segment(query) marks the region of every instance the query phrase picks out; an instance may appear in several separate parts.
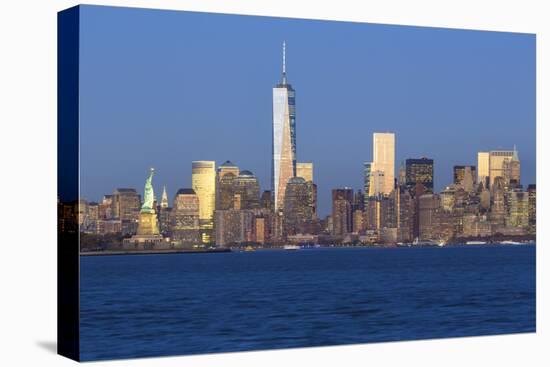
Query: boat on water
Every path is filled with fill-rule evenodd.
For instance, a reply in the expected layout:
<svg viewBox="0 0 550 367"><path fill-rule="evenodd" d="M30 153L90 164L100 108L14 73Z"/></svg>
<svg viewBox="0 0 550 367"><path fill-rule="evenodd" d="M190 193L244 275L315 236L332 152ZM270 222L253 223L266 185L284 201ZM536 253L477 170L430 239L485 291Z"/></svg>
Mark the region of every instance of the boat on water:
<svg viewBox="0 0 550 367"><path fill-rule="evenodd" d="M509 245L521 245L524 243L520 242L508 240L506 240L501 242L500 243L500 244Z"/></svg>
<svg viewBox="0 0 550 367"><path fill-rule="evenodd" d="M249 245L250 246L246 246L244 250L245 251L255 251L255 248Z"/></svg>
<svg viewBox="0 0 550 367"><path fill-rule="evenodd" d="M292 251L297 250L301 249L300 248L300 246L296 245L284 245L283 249L286 250Z"/></svg>
<svg viewBox="0 0 550 367"><path fill-rule="evenodd" d="M424 240L420 240L418 237L412 242L412 246L434 246L441 247L445 246L445 242L443 241L437 241L428 239Z"/></svg>
<svg viewBox="0 0 550 367"><path fill-rule="evenodd" d="M484 245L488 243L484 241L466 241L465 245Z"/></svg>

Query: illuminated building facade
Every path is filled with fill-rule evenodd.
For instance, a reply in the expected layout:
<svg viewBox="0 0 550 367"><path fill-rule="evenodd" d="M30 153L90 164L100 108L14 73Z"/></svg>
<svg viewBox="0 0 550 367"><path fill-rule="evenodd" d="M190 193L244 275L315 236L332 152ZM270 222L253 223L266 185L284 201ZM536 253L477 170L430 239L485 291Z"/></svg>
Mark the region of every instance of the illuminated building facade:
<svg viewBox="0 0 550 367"><path fill-rule="evenodd" d="M216 197L216 178L215 161L194 161L192 164L192 188L198 197L199 199L199 217L201 236L201 241L205 244L213 241L214 212Z"/></svg>
<svg viewBox="0 0 550 367"><path fill-rule="evenodd" d="M274 210L283 210L284 202L287 182L296 175L296 127L295 104L295 92L291 85L287 83L286 70L286 46L283 42L283 61L282 82L273 88L273 134L272 149L273 153L272 158L272 187Z"/></svg>

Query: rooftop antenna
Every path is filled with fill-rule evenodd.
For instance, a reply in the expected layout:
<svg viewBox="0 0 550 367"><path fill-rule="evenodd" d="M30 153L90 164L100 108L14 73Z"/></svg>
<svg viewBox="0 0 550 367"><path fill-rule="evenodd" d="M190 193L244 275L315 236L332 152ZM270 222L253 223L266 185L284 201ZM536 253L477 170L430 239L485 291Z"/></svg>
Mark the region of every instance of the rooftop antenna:
<svg viewBox="0 0 550 367"><path fill-rule="evenodd" d="M282 67L282 84L286 84L286 41L283 41L283 57L282 62L283 60Z"/></svg>

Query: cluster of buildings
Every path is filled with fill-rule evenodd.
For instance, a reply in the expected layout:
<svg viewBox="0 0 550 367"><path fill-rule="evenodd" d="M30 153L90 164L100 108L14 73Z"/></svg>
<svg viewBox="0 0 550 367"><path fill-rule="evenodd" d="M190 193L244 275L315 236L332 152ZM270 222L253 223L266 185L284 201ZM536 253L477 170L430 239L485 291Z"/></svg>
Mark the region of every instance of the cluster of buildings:
<svg viewBox="0 0 550 367"><path fill-rule="evenodd" d="M79 232L101 235L113 234L128 238L145 235L170 246L212 246L225 247L241 244L277 245L292 242L333 243L337 242L386 243L410 242L416 239L443 240L505 236L534 235L536 220L536 185L524 187L520 181L520 164L517 149L479 152L476 166L454 166L454 182L438 193L434 191L434 160L426 157L406 159L395 174L395 135L389 132L373 134L372 161L365 162L363 168L363 189L355 192L349 187L332 189L332 214L320 220L317 211L317 187L314 182L313 163L296 161L296 134L295 91L287 81L284 43L282 81L273 88L272 145L272 163L271 190L261 192L258 180L252 172L227 161L217 167L214 161L192 161L192 187L179 189L170 201L165 187L159 202L155 196L153 206L144 209L140 193L132 188L119 188L99 202L80 201L77 210ZM151 175L145 190L151 195Z"/></svg>

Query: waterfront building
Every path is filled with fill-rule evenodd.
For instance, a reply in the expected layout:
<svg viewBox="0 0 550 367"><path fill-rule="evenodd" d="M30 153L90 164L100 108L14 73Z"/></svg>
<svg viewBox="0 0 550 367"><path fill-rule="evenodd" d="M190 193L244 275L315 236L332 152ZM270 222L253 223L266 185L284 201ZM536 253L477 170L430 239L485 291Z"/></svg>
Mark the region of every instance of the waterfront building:
<svg viewBox="0 0 550 367"><path fill-rule="evenodd" d="M453 167L453 178L454 184L459 185L466 191L469 192L473 191L475 186L477 177L476 170L476 166L464 165L458 165Z"/></svg>
<svg viewBox="0 0 550 367"><path fill-rule="evenodd" d="M422 184L426 193L433 193L434 181L434 166L433 159L423 157L419 159L406 159L406 177L405 179L407 188L412 195L415 196L416 187L418 183Z"/></svg>
<svg viewBox="0 0 550 367"><path fill-rule="evenodd" d="M99 219L97 225L97 233L101 235L114 234L120 234L122 231L122 224L121 220L117 219Z"/></svg>
<svg viewBox="0 0 550 367"><path fill-rule="evenodd" d="M310 181L313 182L313 163L311 162L300 162L296 163L296 176L299 177L303 177L306 182Z"/></svg>
<svg viewBox="0 0 550 367"><path fill-rule="evenodd" d="M179 245L197 245L201 243L200 228L200 201L198 196L194 190L190 188L184 188L178 190L174 198L171 213L171 228L172 242L176 243Z"/></svg>
<svg viewBox="0 0 550 367"><path fill-rule="evenodd" d="M301 177L294 177L289 180L286 188L285 203L283 213L283 219L284 233L286 236L300 233L304 233L305 225L315 219L315 209L312 202L313 183L310 181L306 181Z"/></svg>
<svg viewBox="0 0 550 367"><path fill-rule="evenodd" d="M463 218L462 232L461 233L462 237L487 237L492 235L492 224L488 219L486 215L466 214Z"/></svg>
<svg viewBox="0 0 550 367"><path fill-rule="evenodd" d="M119 188L114 191L112 199L113 207L113 217L121 221L121 230L123 235L131 235L136 233L138 225L141 202L140 196L135 189L129 188Z"/></svg>
<svg viewBox="0 0 550 367"><path fill-rule="evenodd" d="M99 204L95 202L90 202L87 206L87 213L85 223L85 231L88 233L97 233L98 231L99 209Z"/></svg>
<svg viewBox="0 0 550 367"><path fill-rule="evenodd" d="M295 92L291 85L287 83L286 68L286 44L283 42L283 61L282 78L281 83L277 84L273 89L273 113L272 170L272 190L273 194L274 210L278 211L283 209L287 183L292 177L296 176L296 126L295 103Z"/></svg>
<svg viewBox="0 0 550 367"><path fill-rule="evenodd" d="M478 152L477 159L477 176L478 174L477 182L482 183L487 189L489 186L489 182L490 170L489 172L490 157L489 152Z"/></svg>
<svg viewBox="0 0 550 367"><path fill-rule="evenodd" d="M530 184L527 189L528 195L528 220L531 232L534 233L536 229L536 185L534 184Z"/></svg>
<svg viewBox="0 0 550 367"><path fill-rule="evenodd" d="M397 207L398 218L396 219L398 231L397 234L397 240L401 242L411 242L414 238L414 227L415 205L415 201L408 190L403 187L397 189L399 193Z"/></svg>
<svg viewBox="0 0 550 367"><path fill-rule="evenodd" d="M529 224L529 193L519 190L514 190L508 193L508 214L506 220L506 226L511 227L518 227L527 228Z"/></svg>
<svg viewBox="0 0 550 367"><path fill-rule="evenodd" d="M216 222L216 245L220 247L226 247L248 242L255 242L255 215L253 210L242 210L230 209L228 210L220 210L215 212Z"/></svg>
<svg viewBox="0 0 550 367"><path fill-rule="evenodd" d="M384 178L381 189L381 193L388 196L392 191L394 187L395 169L395 135L392 133L373 133L373 160L371 168L372 173L378 171L382 173Z"/></svg>
<svg viewBox="0 0 550 367"><path fill-rule="evenodd" d="M353 189L345 187L347 188L333 189L332 192L332 234L339 236L352 232L352 213L353 193Z"/></svg>
<svg viewBox="0 0 550 367"><path fill-rule="evenodd" d="M198 197L199 199L199 217L201 236L201 240L204 245L213 241L214 213L216 197L216 178L215 161L192 161L192 188Z"/></svg>
<svg viewBox="0 0 550 367"><path fill-rule="evenodd" d="M234 201L233 209L254 209L260 207L260 187L257 179L252 172L243 169L236 178L233 179L233 189L232 189Z"/></svg>
<svg viewBox="0 0 550 367"><path fill-rule="evenodd" d="M431 240L437 238L438 226L439 222L437 217L440 206L440 200L439 195L430 193L421 195L418 199L419 205L418 204L419 212L419 233L418 237L422 240Z"/></svg>

